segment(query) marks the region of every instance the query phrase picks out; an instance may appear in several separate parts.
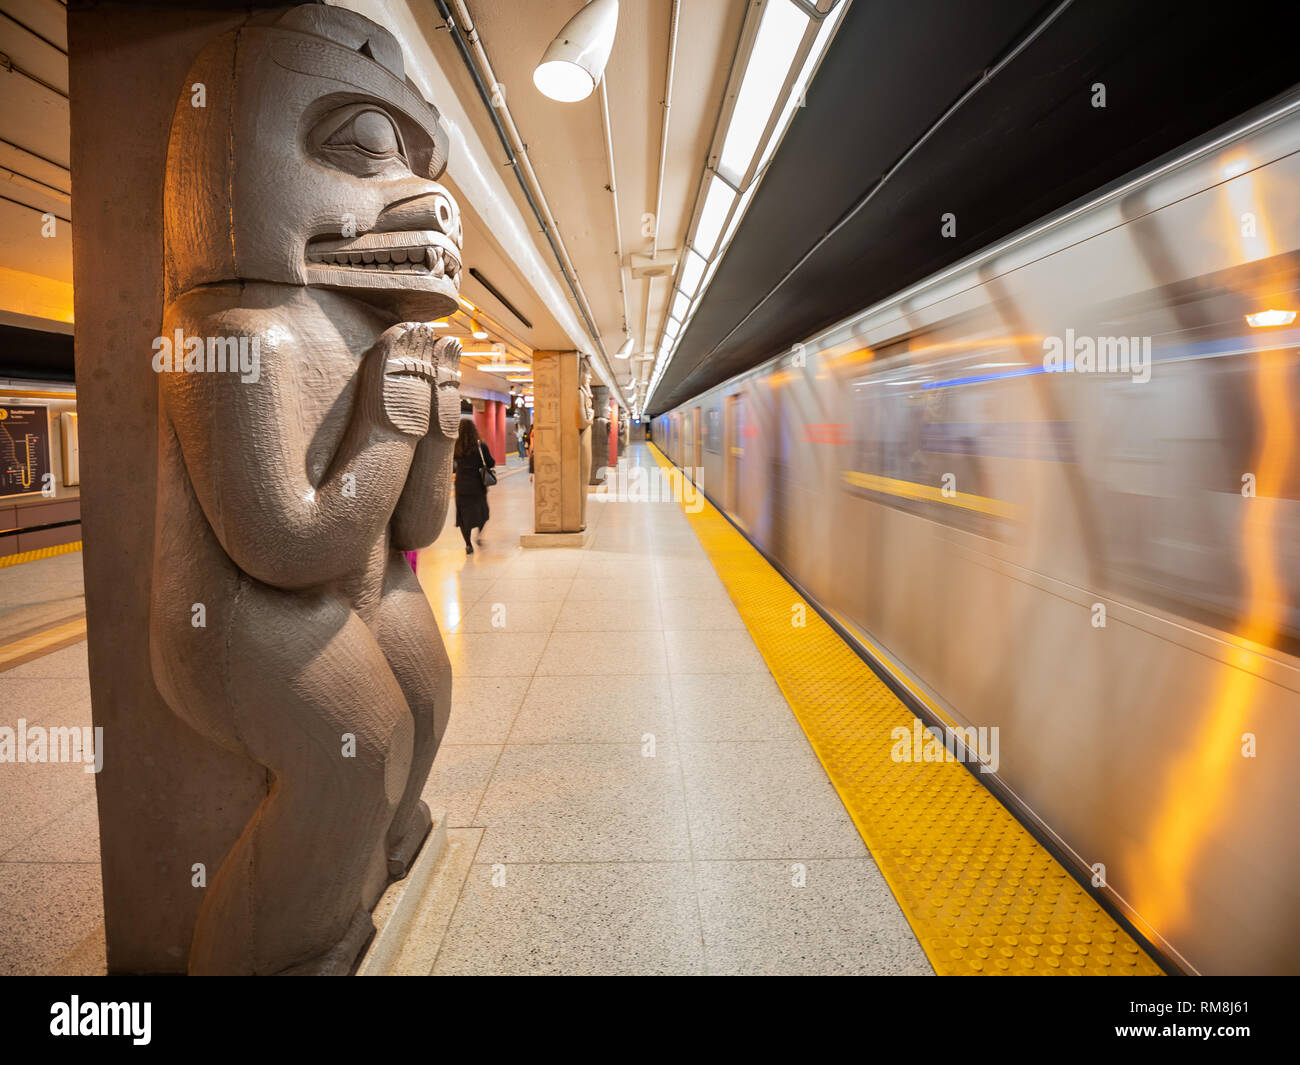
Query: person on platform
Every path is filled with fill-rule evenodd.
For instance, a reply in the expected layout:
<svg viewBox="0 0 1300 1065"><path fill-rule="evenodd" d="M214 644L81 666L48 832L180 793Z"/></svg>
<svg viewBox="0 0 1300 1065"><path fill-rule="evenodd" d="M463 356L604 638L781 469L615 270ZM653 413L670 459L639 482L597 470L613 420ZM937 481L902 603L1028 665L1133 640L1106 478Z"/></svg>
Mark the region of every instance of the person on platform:
<svg viewBox="0 0 1300 1065"><path fill-rule="evenodd" d="M456 509L456 523L463 537L467 554L472 554L471 531L479 530L478 542L482 544L482 531L489 519L488 486L496 483L495 460L487 445L483 443L472 420L464 417L460 423L458 435L454 450L454 489Z"/></svg>

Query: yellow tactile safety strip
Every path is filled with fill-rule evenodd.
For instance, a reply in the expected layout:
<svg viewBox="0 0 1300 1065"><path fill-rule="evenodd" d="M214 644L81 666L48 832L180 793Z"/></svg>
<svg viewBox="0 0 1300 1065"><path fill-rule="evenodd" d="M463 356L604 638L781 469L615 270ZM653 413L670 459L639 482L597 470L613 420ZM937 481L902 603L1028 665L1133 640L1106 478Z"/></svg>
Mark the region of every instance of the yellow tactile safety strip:
<svg viewBox="0 0 1300 1065"><path fill-rule="evenodd" d="M32 550L0 557L0 568L6 567L81 550L83 546L81 540L71 543Z"/></svg>
<svg viewBox="0 0 1300 1065"><path fill-rule="evenodd" d="M24 637L6 644L0 644L0 672L6 671L45 655L72 645L86 638L86 622L84 616L53 626L36 634Z"/></svg>
<svg viewBox="0 0 1300 1065"><path fill-rule="evenodd" d="M1161 969L973 775L957 762L893 761L894 727L912 729L913 715L822 617L805 604L806 625L792 626L793 606L803 602L788 582L705 500L700 512L686 514L754 640L937 973L941 975L1003 974L1078 975L1160 975ZM651 452L662 467L671 465L653 445Z"/></svg>

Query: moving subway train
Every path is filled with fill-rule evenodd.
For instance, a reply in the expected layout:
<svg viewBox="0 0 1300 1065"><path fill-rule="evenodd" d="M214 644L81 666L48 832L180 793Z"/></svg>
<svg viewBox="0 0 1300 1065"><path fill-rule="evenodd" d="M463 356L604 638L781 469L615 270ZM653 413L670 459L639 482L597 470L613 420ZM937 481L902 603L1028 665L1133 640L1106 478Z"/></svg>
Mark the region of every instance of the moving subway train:
<svg viewBox="0 0 1300 1065"><path fill-rule="evenodd" d="M1300 104L1300 96L1267 107L1190 149L853 317L654 420L654 439L773 561L933 715L950 724L999 729L998 791L1177 965L1198 973L1300 972L1300 620Z"/></svg>

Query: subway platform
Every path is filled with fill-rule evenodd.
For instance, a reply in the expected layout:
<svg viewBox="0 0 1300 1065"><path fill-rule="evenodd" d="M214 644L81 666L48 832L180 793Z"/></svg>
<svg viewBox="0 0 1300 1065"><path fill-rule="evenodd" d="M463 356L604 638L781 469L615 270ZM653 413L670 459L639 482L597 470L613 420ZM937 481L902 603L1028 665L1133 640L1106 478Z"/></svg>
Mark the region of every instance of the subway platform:
<svg viewBox="0 0 1300 1065"><path fill-rule="evenodd" d="M455 675L451 721L424 796L432 808L446 808L452 835L470 837L475 854L433 969L434 973L817 973L926 974L932 970L678 502L605 501L598 492L589 496L590 543L585 548L520 549L519 535L532 529L531 485L522 471L508 474L491 493L492 519L469 557L454 526L420 556L418 574L441 624ZM628 457L647 474L659 468L647 445L635 445Z"/></svg>
<svg viewBox="0 0 1300 1065"><path fill-rule="evenodd" d="M926 974L939 973L1152 974L1160 969L964 766L942 758L897 764L888 738L919 723L880 679L652 445L634 444L613 489L590 493L585 546L526 550L518 544L533 527L533 491L526 467L513 458L490 495L492 518L467 554L451 513L441 537L419 555L417 574L441 627L454 675L451 719L422 798L444 816L448 853L421 920L421 970L436 974ZM72 765L59 775L6 766L0 906L12 918L0 932L0 964L7 974L96 974L106 970L93 776ZM90 725L85 644L67 631L79 611L79 553L8 567L0 696L41 719Z"/></svg>
<svg viewBox="0 0 1300 1065"><path fill-rule="evenodd" d="M507 468L490 497L492 518L470 556L450 515L443 535L418 557L418 574L443 631L455 678L451 721L423 796L433 810L446 810L449 840L468 857L432 973L568 974L929 974L932 968L779 689L679 503L589 500L590 543L585 548L522 549L518 537L532 528L532 489L525 467ZM54 775L5 767L0 909L15 918L0 928L0 967L6 973L85 973L105 970L94 777L73 765ZM0 672L0 702L33 707L32 718L90 725L85 643L79 642ZM79 553L10 569L75 596ZM629 459L647 473L658 468L648 447L638 444ZM63 584L36 571L55 564Z"/></svg>

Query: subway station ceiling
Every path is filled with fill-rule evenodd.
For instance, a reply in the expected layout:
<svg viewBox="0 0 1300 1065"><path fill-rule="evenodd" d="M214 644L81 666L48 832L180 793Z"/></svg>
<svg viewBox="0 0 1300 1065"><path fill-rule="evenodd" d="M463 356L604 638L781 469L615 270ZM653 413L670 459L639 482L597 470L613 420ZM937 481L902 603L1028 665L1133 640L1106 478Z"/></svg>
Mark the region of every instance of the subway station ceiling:
<svg viewBox="0 0 1300 1065"><path fill-rule="evenodd" d="M1229 5L1189 0L620 0L617 36L599 91L574 104L546 99L531 74L546 45L585 0L333 0L369 16L398 36L414 83L441 111L453 137L446 183L460 201L465 227L464 305L449 323L477 364L528 362L534 349L579 347L594 354L599 375L630 409L664 410L1133 169L1289 87L1300 75L1293 44L1280 29L1290 4L1245 0ZM73 188L68 169L66 10L60 0L0 0L0 192L0 319L10 351L2 363L30 375L71 378L70 344L39 345L10 327L71 331ZM746 213L728 225L682 326L671 317L683 271L652 277L634 269L638 256L656 255L682 265L699 234L709 181L726 169L723 151L743 78L757 52L763 19L778 8L807 29L803 50L787 52L807 91L764 135L739 189ZM569 262L562 266L515 174L525 153ZM465 43L491 65L491 102L483 99ZM496 125L507 114L524 153L502 144ZM957 238L941 236L940 215L956 214ZM1105 84L1106 107L1091 106L1096 83ZM56 216L53 236L42 233L42 215Z"/></svg>
<svg viewBox="0 0 1300 1065"><path fill-rule="evenodd" d="M786 349L791 345L1117 179L1300 82L1300 59L1291 36L1280 31L1293 5L1252 0L1229 4L1182 0L1000 0L996 3L931 0L886 3L854 0L727 253L648 404L651 414L671 408ZM943 214L956 215L956 238L942 236ZM1093 106L1097 84L1105 86L1105 107Z"/></svg>

